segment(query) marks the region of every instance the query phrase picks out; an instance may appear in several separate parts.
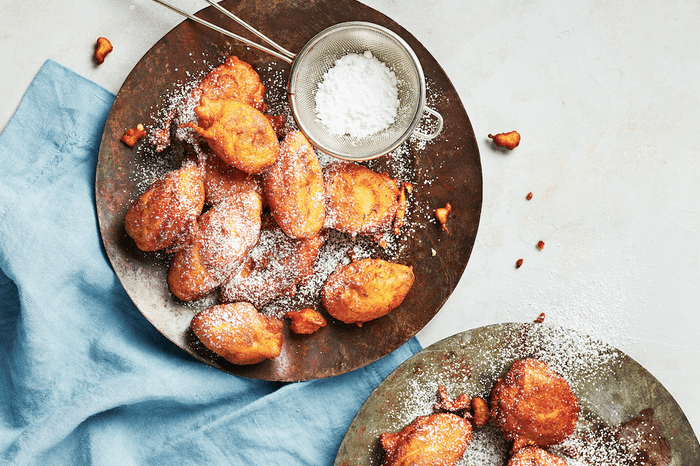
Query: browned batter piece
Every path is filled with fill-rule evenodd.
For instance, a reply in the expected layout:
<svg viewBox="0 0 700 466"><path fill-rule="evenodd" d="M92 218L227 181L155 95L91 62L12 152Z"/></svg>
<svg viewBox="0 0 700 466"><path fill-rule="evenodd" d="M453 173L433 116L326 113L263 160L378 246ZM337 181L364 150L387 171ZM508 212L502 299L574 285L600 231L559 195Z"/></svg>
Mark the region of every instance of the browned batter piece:
<svg viewBox="0 0 700 466"><path fill-rule="evenodd" d="M191 326L195 334L205 346L233 364L245 365L254 364L277 357L281 352L283 340L282 328L283 324L279 319L268 317L260 313L250 303L232 303L234 304L217 305L206 309L195 315L191 322Z"/></svg>
<svg viewBox="0 0 700 466"><path fill-rule="evenodd" d="M567 466L567 462L565 460L542 449L534 446L526 446L518 450L512 455L507 464L507 466Z"/></svg>
<svg viewBox="0 0 700 466"><path fill-rule="evenodd" d="M303 335L313 334L321 328L326 326L326 321L320 313L310 308L305 308L299 311L289 311L284 314L284 317L291 319L290 330L297 334L305 334Z"/></svg>
<svg viewBox="0 0 700 466"><path fill-rule="evenodd" d="M204 176L205 196L205 203L210 206L215 204L229 197L236 196L244 192L253 191L262 196L263 194L261 177L258 175L250 175L224 162L218 157L212 153L207 153L204 159L204 164L205 172ZM263 207L267 203L263 197Z"/></svg>
<svg viewBox="0 0 700 466"><path fill-rule="evenodd" d="M220 303L244 301L252 303L259 309L281 296L295 294L297 285L305 283L314 273L314 266L327 235L323 234L310 238L300 239L289 238L266 214L259 242L248 255L244 266L223 283L219 295Z"/></svg>
<svg viewBox="0 0 700 466"><path fill-rule="evenodd" d="M194 109L198 119L198 125L190 122L185 125L192 128L206 140L212 151L226 163L248 174L260 174L274 164L277 159L279 151L279 142L276 134L269 120L259 111L247 104L232 99L224 100L212 100L202 97L202 104Z"/></svg>
<svg viewBox="0 0 700 466"><path fill-rule="evenodd" d="M194 91L203 97L211 100L224 99L233 99L247 104L264 113L267 109L264 101L265 88L261 81L259 74L253 69L251 65L239 59L235 56L229 56L224 63L207 74L200 82Z"/></svg>
<svg viewBox="0 0 700 466"><path fill-rule="evenodd" d="M325 222L324 181L323 174L314 149L303 134L297 130L289 133L281 143L278 160L263 176L263 185L266 197L274 219L286 234L294 238L308 238L317 236L323 227Z"/></svg>
<svg viewBox="0 0 700 466"><path fill-rule="evenodd" d="M396 181L384 173L378 173L364 166L349 162L336 162L324 167L324 176L326 191L326 226L345 233L371 236L379 240L387 229L391 227L395 218L399 218L402 223L406 204L401 192L405 185L400 190Z"/></svg>
<svg viewBox="0 0 700 466"><path fill-rule="evenodd" d="M203 173L195 163L187 163L181 168L168 173L163 178L156 181L132 204L125 217L125 228L128 235L133 238L138 248L144 251L154 251L170 247L178 236L183 232L188 223L195 221L202 211L204 204L204 192Z"/></svg>
<svg viewBox="0 0 700 466"><path fill-rule="evenodd" d="M512 450L514 452L528 444L543 448L560 443L572 433L576 426L579 413L579 406L577 398L566 381L552 370L547 363L534 359L524 359L514 363L504 378L497 380L492 391L490 402L492 422L501 429L506 439L514 442Z"/></svg>
<svg viewBox="0 0 700 466"><path fill-rule="evenodd" d="M381 259L363 259L340 267L328 277L321 290L322 304L331 316L345 323L354 323L360 326L365 322L379 318L387 314L400 305L408 293L415 279L412 267L385 261Z"/></svg>
<svg viewBox="0 0 700 466"><path fill-rule="evenodd" d="M437 413L427 416L419 417L401 431L397 433L381 433L380 438L380 443L385 452L383 466L453 466L461 459L472 440L472 426L467 420L460 416L449 413Z"/></svg>
<svg viewBox="0 0 700 466"><path fill-rule="evenodd" d="M261 197L256 193L250 191L222 201L200 216L190 236L189 241L174 257L168 275L168 283L171 290L180 300L188 301L205 296L231 275L242 263L246 256L257 243L260 233L262 206Z"/></svg>
<svg viewBox="0 0 700 466"><path fill-rule="evenodd" d="M248 64L231 55L225 62L205 75L191 92L175 107L167 114L161 127L153 130L153 141L158 152L164 150L170 143L170 124L182 117L179 110L182 107L187 107L201 104L201 97L211 100L230 99L242 102L264 113L267 109L264 100L265 89L257 72Z"/></svg>
<svg viewBox="0 0 700 466"><path fill-rule="evenodd" d="M219 281L214 278L203 264L201 256L201 241L193 241L177 251L171 263L167 277L168 286L172 293L179 299L183 301L191 301L202 298L206 296L219 286Z"/></svg>

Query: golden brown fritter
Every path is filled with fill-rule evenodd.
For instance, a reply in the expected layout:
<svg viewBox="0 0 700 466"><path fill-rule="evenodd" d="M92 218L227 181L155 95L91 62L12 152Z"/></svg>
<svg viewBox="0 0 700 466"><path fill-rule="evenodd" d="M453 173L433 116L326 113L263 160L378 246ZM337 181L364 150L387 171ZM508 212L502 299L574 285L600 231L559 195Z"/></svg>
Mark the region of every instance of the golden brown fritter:
<svg viewBox="0 0 700 466"><path fill-rule="evenodd" d="M224 63L204 76L195 89L195 93L199 93L201 97L211 100L226 99L236 100L247 104L264 113L267 108L264 102L265 88L258 74L250 64L242 61L235 56L229 56Z"/></svg>
<svg viewBox="0 0 700 466"><path fill-rule="evenodd" d="M222 201L200 216L188 239L188 243L174 255L168 275L168 283L171 290L180 300L188 301L205 296L231 275L243 262L246 256L257 243L260 233L262 206L261 197L252 190Z"/></svg>
<svg viewBox="0 0 700 466"><path fill-rule="evenodd" d="M404 184L400 190L396 181L384 173L380 174L364 166L349 162L335 162L323 168L326 192L326 226L345 233L371 236L378 240L397 218L402 221L405 208L405 199L401 203L401 195Z"/></svg>
<svg viewBox="0 0 700 466"><path fill-rule="evenodd" d="M552 370L546 363L535 359L523 359L514 363L504 378L497 380L491 394L490 405L492 422L501 429L506 439L514 442L512 451L516 451L526 445L533 445L543 448L560 443L572 433L578 421L579 407L577 398L566 381Z"/></svg>
<svg viewBox="0 0 700 466"><path fill-rule="evenodd" d="M201 250L202 246L200 241L194 241L177 251L171 262L167 277L167 282L170 290L177 298L183 301L191 301L202 298L206 296L219 286L219 281L214 278L203 264L201 256Z"/></svg>
<svg viewBox="0 0 700 466"><path fill-rule="evenodd" d="M224 100L212 100L202 97L202 104L194 109L198 119L198 126L190 122L186 126L192 128L204 138L213 152L225 162L242 171L249 174L260 174L276 162L279 151L279 142L276 134L269 120L259 111L247 104L232 99Z"/></svg>
<svg viewBox="0 0 700 466"><path fill-rule="evenodd" d="M195 315L191 322L191 326L195 334L205 346L233 364L244 365L254 364L280 356L283 340L282 321L262 315L250 303L234 303L214 306L202 311Z"/></svg>
<svg viewBox="0 0 700 466"><path fill-rule="evenodd" d="M320 313L310 308L305 308L299 311L289 311L284 314L284 317L291 319L290 330L297 334L312 334L321 328L326 326L326 321Z"/></svg>
<svg viewBox="0 0 700 466"><path fill-rule="evenodd" d="M397 433L381 433L380 438L380 443L385 452L383 466L452 466L460 460L472 440L472 426L467 420L460 416L450 413L438 413L419 417L401 431Z"/></svg>
<svg viewBox="0 0 700 466"><path fill-rule="evenodd" d="M254 191L263 196L261 177L258 175L250 175L224 162L212 153L208 153L205 158L204 165L205 171L204 175L205 197L205 203L210 206L215 204L226 198L238 195L243 192L250 191ZM267 202L263 197L263 208Z"/></svg>
<svg viewBox="0 0 700 466"><path fill-rule="evenodd" d="M363 259L340 267L328 277L321 290L321 297L323 305L331 316L345 323L354 323L359 326L368 321L384 316L400 305L408 293L415 279L412 267L385 261L381 259Z"/></svg>
<svg viewBox="0 0 700 466"><path fill-rule="evenodd" d="M170 172L163 178L154 182L132 205L125 216L125 228L128 235L133 238L138 248L144 251L153 251L169 247L182 232L189 223L195 221L202 211L204 204L204 192L203 173L195 163L187 163L182 168Z"/></svg>
<svg viewBox="0 0 700 466"><path fill-rule="evenodd" d="M325 217L324 190L324 178L315 151L304 135L299 131L293 131L288 134L281 144L277 161L263 176L263 187L274 219L286 234L294 238L308 238L317 236L324 225Z"/></svg>
<svg viewBox="0 0 700 466"><path fill-rule="evenodd" d="M532 446L525 446L514 453L508 461L507 466L567 466L567 462L563 459L548 452L538 447Z"/></svg>
<svg viewBox="0 0 700 466"><path fill-rule="evenodd" d="M282 296L295 294L297 285L304 284L314 273L314 266L327 236L325 233L310 238L296 239L288 237L269 216L265 215L259 241L247 257L244 266L223 283L219 295L220 302L248 301L260 309L270 302Z"/></svg>

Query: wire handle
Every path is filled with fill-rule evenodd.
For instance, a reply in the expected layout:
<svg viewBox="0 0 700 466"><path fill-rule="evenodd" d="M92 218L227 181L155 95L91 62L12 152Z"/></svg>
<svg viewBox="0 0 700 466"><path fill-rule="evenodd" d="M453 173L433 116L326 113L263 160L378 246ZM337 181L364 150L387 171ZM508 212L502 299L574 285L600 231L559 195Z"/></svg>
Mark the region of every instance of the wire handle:
<svg viewBox="0 0 700 466"><path fill-rule="evenodd" d="M210 4L247 29L276 49L277 51L268 48L222 28L188 13L162 0L152 0L189 19L212 29L220 33L233 38L261 51L281 59L290 64L293 62L295 55L277 44L273 41L219 5L210 0L205 0Z"/></svg>
<svg viewBox="0 0 700 466"><path fill-rule="evenodd" d="M412 134L420 139L425 140L431 140L439 135L443 127L444 122L441 114L434 110L426 106L422 109L430 114L438 120L437 127L430 133L426 133L415 129Z"/></svg>

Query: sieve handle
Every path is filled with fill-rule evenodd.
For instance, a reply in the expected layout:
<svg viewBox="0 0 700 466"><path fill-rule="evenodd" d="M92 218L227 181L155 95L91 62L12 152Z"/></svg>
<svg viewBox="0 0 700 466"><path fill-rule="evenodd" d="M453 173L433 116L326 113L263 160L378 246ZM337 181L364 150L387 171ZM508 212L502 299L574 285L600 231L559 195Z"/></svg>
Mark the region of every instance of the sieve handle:
<svg viewBox="0 0 700 466"><path fill-rule="evenodd" d="M206 1L221 11L226 13L230 17L247 29L254 32L255 34L277 50L273 50L222 28L199 18L184 11L170 4L163 0L152 0L155 2L162 5L179 14L193 21L210 28L220 33L237 40L247 45L281 59L290 64L292 63L295 56L293 53L288 51L257 31L235 16L218 5L209 0Z"/></svg>
<svg viewBox="0 0 700 466"><path fill-rule="evenodd" d="M427 112L432 116L436 118L438 122L437 128L430 133L426 133L415 129L412 134L417 137L424 140L431 140L438 136L442 130L444 121L440 113L426 106L423 109L423 113Z"/></svg>

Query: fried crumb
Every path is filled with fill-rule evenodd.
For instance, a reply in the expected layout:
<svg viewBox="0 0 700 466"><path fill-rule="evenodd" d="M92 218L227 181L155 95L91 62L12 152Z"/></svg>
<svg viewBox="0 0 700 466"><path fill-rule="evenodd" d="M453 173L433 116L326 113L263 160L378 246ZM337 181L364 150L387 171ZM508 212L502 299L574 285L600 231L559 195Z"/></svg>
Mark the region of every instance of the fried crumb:
<svg viewBox="0 0 700 466"><path fill-rule="evenodd" d="M442 226L442 230L449 234L448 228L446 224L449 216L452 210L451 204L447 203L444 208L439 208L435 210L435 216L438 221Z"/></svg>
<svg viewBox="0 0 700 466"><path fill-rule="evenodd" d="M145 129L143 125L139 123L135 128L129 128L124 134L120 140L130 147L133 148L136 144L138 140L146 135Z"/></svg>
<svg viewBox="0 0 700 466"><path fill-rule="evenodd" d="M113 51L113 47L111 43L107 38L103 37L99 37L96 42L94 57L98 65L101 65L108 54Z"/></svg>
<svg viewBox="0 0 700 466"><path fill-rule="evenodd" d="M507 133L500 133L495 135L489 134L488 137L492 139L497 146L512 150L519 145L521 137L517 131L511 131Z"/></svg>

